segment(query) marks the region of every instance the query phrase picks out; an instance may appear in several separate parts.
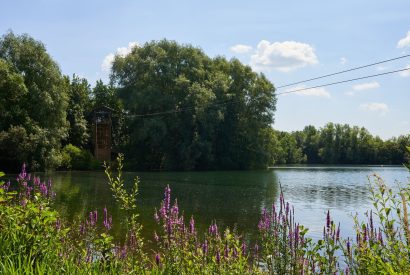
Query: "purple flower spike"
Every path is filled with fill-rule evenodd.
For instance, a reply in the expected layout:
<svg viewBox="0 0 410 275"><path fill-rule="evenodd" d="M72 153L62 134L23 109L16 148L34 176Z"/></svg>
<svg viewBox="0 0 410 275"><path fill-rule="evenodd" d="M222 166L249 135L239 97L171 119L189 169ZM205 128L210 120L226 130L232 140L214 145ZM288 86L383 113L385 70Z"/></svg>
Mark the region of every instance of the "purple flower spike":
<svg viewBox="0 0 410 275"><path fill-rule="evenodd" d="M213 223L209 228L209 230L208 230L210 235L212 235L216 236L218 233L218 228L216 224L217 223Z"/></svg>
<svg viewBox="0 0 410 275"><path fill-rule="evenodd" d="M21 172L20 173L17 180L26 180L27 175L26 170L26 165L27 164L23 163Z"/></svg>
<svg viewBox="0 0 410 275"><path fill-rule="evenodd" d="M85 225L86 224L82 223L80 225L80 234L83 235L85 234Z"/></svg>
<svg viewBox="0 0 410 275"><path fill-rule="evenodd" d="M202 246L203 254L207 254L208 250L208 245L207 240L205 240Z"/></svg>
<svg viewBox="0 0 410 275"><path fill-rule="evenodd" d="M161 261L160 254L158 253L156 253L155 260L157 265L159 266Z"/></svg>
<svg viewBox="0 0 410 275"><path fill-rule="evenodd" d="M171 212L176 218L179 214L179 210L177 202L177 200L175 200L175 202L171 210Z"/></svg>
<svg viewBox="0 0 410 275"><path fill-rule="evenodd" d="M165 189L164 198L164 202L165 212L168 213L170 208L170 196L171 190L168 184Z"/></svg>
<svg viewBox="0 0 410 275"><path fill-rule="evenodd" d="M328 230L330 229L330 225L331 221L330 220L330 212L328 209L326 220L326 226Z"/></svg>
<svg viewBox="0 0 410 275"><path fill-rule="evenodd" d="M61 226L61 220L59 219L56 220L56 225L55 226L57 230L60 230Z"/></svg>
<svg viewBox="0 0 410 275"><path fill-rule="evenodd" d="M121 250L120 258L123 259L125 259L127 254L127 247L128 246L124 245Z"/></svg>
<svg viewBox="0 0 410 275"><path fill-rule="evenodd" d="M3 184L0 188L2 188L7 192L9 190L10 186L10 181L8 181L8 182Z"/></svg>
<svg viewBox="0 0 410 275"><path fill-rule="evenodd" d="M246 251L247 247L245 243L242 243L241 249L242 251L242 255L245 256L246 255Z"/></svg>
<svg viewBox="0 0 410 275"><path fill-rule="evenodd" d="M190 234L193 234L191 235L195 234L195 222L193 217L192 215L190 221L189 226L189 230Z"/></svg>
<svg viewBox="0 0 410 275"><path fill-rule="evenodd" d="M340 235L340 222L339 222L336 234L336 241L339 241Z"/></svg>
<svg viewBox="0 0 410 275"><path fill-rule="evenodd" d="M110 230L112 226L112 216L108 217L108 215L106 207L104 207L104 219L103 223L105 228L108 230ZM96 214L96 211L95 212Z"/></svg>
<svg viewBox="0 0 410 275"><path fill-rule="evenodd" d="M225 244L224 251L224 257L227 258L229 257L229 249L227 241Z"/></svg>
<svg viewBox="0 0 410 275"><path fill-rule="evenodd" d="M238 255L238 253L235 247L234 246L232 254L235 259Z"/></svg>
<svg viewBox="0 0 410 275"><path fill-rule="evenodd" d="M216 260L217 264L220 264L220 255L219 251L217 251L216 256Z"/></svg>

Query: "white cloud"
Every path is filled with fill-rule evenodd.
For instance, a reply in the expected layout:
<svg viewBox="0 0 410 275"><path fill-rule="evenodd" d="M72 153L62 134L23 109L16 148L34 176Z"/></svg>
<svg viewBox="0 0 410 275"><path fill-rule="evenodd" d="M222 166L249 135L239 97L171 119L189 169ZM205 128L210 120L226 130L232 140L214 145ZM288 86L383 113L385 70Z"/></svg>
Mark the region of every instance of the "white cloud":
<svg viewBox="0 0 410 275"><path fill-rule="evenodd" d="M398 41L397 48L404 48L410 46L410 31L408 31L406 37L403 38Z"/></svg>
<svg viewBox="0 0 410 275"><path fill-rule="evenodd" d="M387 67L379 65L379 66L376 67L377 72L378 71L382 71L387 69Z"/></svg>
<svg viewBox="0 0 410 275"><path fill-rule="evenodd" d="M106 72L110 71L112 64L114 60L115 56L113 53L111 53L107 55L104 59L101 66L102 70Z"/></svg>
<svg viewBox="0 0 410 275"><path fill-rule="evenodd" d="M341 57L340 59L340 63L341 65L345 65L347 63L347 59L345 57Z"/></svg>
<svg viewBox="0 0 410 275"><path fill-rule="evenodd" d="M300 90L306 88L305 86L301 85L299 86L297 86L294 88L289 89L284 92L287 92L283 95L291 94L295 94L301 96L310 96L323 97L330 98L331 96L329 92L324 88L323 87L319 88L306 89L306 90L301 91L297 91L295 90ZM297 92L292 92L295 91Z"/></svg>
<svg viewBox="0 0 410 275"><path fill-rule="evenodd" d="M388 106L384 103L380 103L374 102L372 103L365 103L360 105L359 108L361 110L365 111L380 112L381 115L385 115L389 110Z"/></svg>
<svg viewBox="0 0 410 275"><path fill-rule="evenodd" d="M127 47L121 47L117 48L116 52L108 54L104 59L101 65L102 70L105 72L109 72L111 68L113 62L116 55L118 55L122 57L124 57L130 53L134 47L138 47L139 46L138 42L129 42Z"/></svg>
<svg viewBox="0 0 410 275"><path fill-rule="evenodd" d="M230 46L230 50L235 53L239 54L243 54L248 53L252 50L252 47L247 45L239 44L236 45L231 47Z"/></svg>
<svg viewBox="0 0 410 275"><path fill-rule="evenodd" d="M399 74L400 76L405 77L410 77L410 65L408 65L407 64L406 69L409 69L405 71L401 71Z"/></svg>
<svg viewBox="0 0 410 275"><path fill-rule="evenodd" d="M284 72L287 72L310 65L314 65L319 63L318 59L312 46L308 44L292 41L277 42L271 43L265 40L261 40L257 46L256 52L251 57L251 66L258 71L270 71L273 69Z"/></svg>
<svg viewBox="0 0 410 275"><path fill-rule="evenodd" d="M354 85L352 88L356 91L362 91L366 90L375 89L380 87L380 84L377 82L368 82L370 83L365 83Z"/></svg>
<svg viewBox="0 0 410 275"><path fill-rule="evenodd" d="M356 93L352 91L349 91L345 92L345 95L350 96L354 96L355 94Z"/></svg>

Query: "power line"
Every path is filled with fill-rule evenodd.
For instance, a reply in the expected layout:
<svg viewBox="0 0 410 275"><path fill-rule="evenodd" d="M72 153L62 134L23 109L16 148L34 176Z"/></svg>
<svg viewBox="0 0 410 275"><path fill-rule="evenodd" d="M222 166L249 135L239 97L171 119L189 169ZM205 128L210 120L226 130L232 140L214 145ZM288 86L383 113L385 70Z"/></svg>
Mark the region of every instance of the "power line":
<svg viewBox="0 0 410 275"><path fill-rule="evenodd" d="M176 113L193 110L194 109L198 107L199 106L189 106L187 107L182 108L175 110L170 110L161 112L157 112L144 114L128 115L130 117L147 117L161 115L167 114ZM229 99L227 100L221 101L217 103L207 105L206 107L215 106L225 105L229 103L235 103L241 101L239 100L233 101L233 99Z"/></svg>
<svg viewBox="0 0 410 275"><path fill-rule="evenodd" d="M410 53L409 55L405 55L390 59L385 60L370 64L352 68L338 72L333 73L309 79L291 83L286 85L278 86L277 89L278 89L303 83L308 82L319 79L325 78L327 77L336 75L352 71L357 70L364 68L369 67L376 65L385 63L396 60L401 59L408 57L410 57Z"/></svg>
<svg viewBox="0 0 410 275"><path fill-rule="evenodd" d="M410 68L407 68L403 69L392 71L376 74L362 77L356 78L340 81L334 82L316 86L305 88L298 89L284 92L278 93L275 95L279 95L293 93L311 89L330 86L354 81L359 80L375 77L384 75L396 73L408 70L410 70Z"/></svg>
<svg viewBox="0 0 410 275"><path fill-rule="evenodd" d="M351 82L355 81L374 77L391 74L400 72L410 70L410 68L403 68L405 69L396 70L377 74L365 76L357 78L350 79L334 82L321 85L293 90L279 93L276 93L276 96L298 92L317 88L330 86L345 83ZM161 112L157 112L144 114L128 115L128 117L148 117L168 114L177 113L188 111L195 109L198 106L190 106L182 108L175 110L170 110ZM227 100L216 103L207 105L206 107L216 106L220 106L241 101L242 100L238 100L234 101L232 98Z"/></svg>

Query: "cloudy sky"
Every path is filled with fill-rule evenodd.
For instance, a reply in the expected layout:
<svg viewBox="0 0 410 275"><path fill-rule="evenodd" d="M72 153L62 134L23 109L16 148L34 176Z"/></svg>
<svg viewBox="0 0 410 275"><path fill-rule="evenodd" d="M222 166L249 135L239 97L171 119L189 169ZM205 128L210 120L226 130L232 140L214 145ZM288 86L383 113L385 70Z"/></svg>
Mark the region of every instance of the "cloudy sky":
<svg viewBox="0 0 410 275"><path fill-rule="evenodd" d="M65 74L79 74L93 83L98 79L106 80L114 54L126 55L131 47L153 40L165 38L200 47L210 56L224 55L228 58L236 57L257 71L265 74L277 87L291 83L383 60L410 54L410 1L352 1L280 1L168 1L107 1L101 0L85 1L69 0L43 1L4 1L1 5L0 28L1 35L12 29L17 34L27 33L44 43ZM410 133L410 70L404 72L337 85L306 90L279 96L274 127L281 130L298 130L309 124L321 127L327 122L346 123L366 127L373 133L385 138ZM410 56L396 61L356 71L280 89L278 93L410 67Z"/></svg>

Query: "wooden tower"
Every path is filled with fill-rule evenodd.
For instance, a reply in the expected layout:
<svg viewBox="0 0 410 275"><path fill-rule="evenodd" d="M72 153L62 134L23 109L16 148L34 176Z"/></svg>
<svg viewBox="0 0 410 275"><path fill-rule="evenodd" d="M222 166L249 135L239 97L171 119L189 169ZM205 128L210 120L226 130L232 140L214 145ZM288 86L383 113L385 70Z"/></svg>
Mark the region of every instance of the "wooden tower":
<svg viewBox="0 0 410 275"><path fill-rule="evenodd" d="M112 121L111 116L113 110L107 107L103 106L93 110L93 139L94 155L97 160L102 161L111 161L112 137Z"/></svg>

